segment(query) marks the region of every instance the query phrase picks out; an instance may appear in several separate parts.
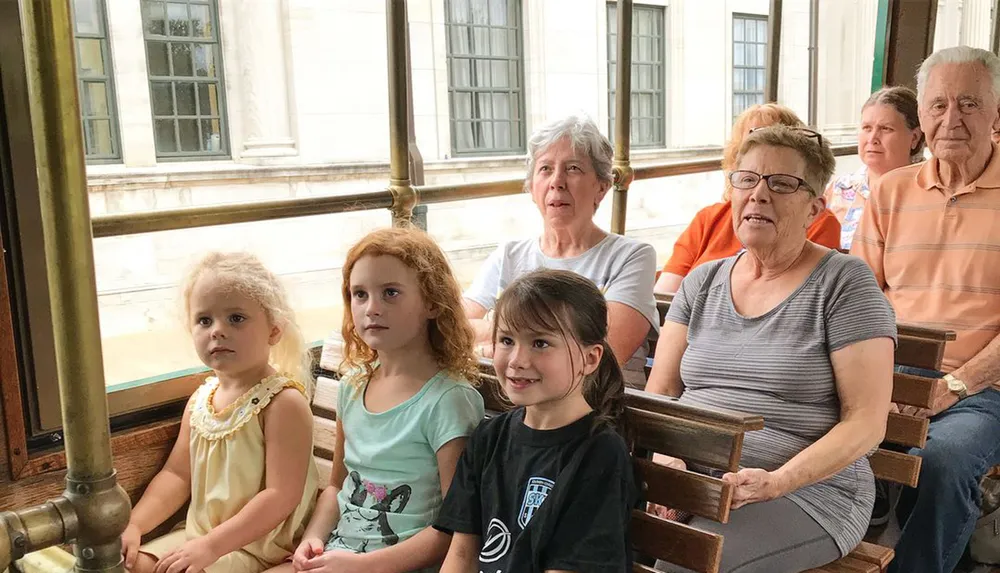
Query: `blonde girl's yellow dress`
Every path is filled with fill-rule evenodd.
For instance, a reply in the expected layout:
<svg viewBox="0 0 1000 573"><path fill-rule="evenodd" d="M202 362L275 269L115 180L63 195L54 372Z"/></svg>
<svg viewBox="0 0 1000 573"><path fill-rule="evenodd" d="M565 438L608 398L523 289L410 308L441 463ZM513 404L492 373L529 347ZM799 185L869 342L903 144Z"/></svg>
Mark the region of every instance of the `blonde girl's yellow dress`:
<svg viewBox="0 0 1000 573"><path fill-rule="evenodd" d="M265 443L259 415L268 405L273 397L286 388L293 388L306 395L305 387L280 373L264 379L221 412L214 412L212 400L219 383L217 378L211 377L197 390L190 406L191 499L184 530L178 530L142 546L140 550L159 559L189 539L200 537L234 516L265 486ZM279 564L291 555L307 524L315 502L318 478L317 470L310 455L306 483L299 504L290 516L264 537L220 558L216 563L205 570L209 573L238 572L257 573Z"/></svg>

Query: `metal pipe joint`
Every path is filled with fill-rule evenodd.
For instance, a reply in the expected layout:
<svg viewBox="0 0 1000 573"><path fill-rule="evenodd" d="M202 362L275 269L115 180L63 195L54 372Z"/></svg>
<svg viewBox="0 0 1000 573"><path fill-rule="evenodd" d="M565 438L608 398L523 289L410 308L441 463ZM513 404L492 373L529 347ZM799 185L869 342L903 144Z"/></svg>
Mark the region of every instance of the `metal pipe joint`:
<svg viewBox="0 0 1000 573"><path fill-rule="evenodd" d="M63 496L33 507L0 513L0 571L4 571L12 562L20 559L28 553L70 541L78 535L79 527L76 510L72 503Z"/></svg>

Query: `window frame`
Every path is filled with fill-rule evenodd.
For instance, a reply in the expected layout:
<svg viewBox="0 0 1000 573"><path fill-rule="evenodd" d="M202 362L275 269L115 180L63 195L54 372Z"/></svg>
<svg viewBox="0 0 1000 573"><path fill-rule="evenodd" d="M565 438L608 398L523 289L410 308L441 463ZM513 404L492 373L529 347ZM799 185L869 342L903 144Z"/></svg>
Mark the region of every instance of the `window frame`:
<svg viewBox="0 0 1000 573"><path fill-rule="evenodd" d="M733 12L732 16L731 31L731 50L730 54L732 59L730 75L730 109L733 121L754 103L744 107L737 113L735 101L737 96L748 96L759 95L760 103L764 103L766 99L767 72L766 65L768 46L768 15ZM736 65L736 48L737 44L757 46L764 45L765 62L757 66L749 66L745 64ZM737 70L743 70L745 75L746 70L763 71L764 75L764 85L759 91L741 90L736 90L735 75ZM745 39L737 41L735 31L738 20L742 26L744 21L765 22L765 36L763 42L758 40L750 42ZM746 77L744 74L744 85Z"/></svg>
<svg viewBox="0 0 1000 573"><path fill-rule="evenodd" d="M101 34L81 33L76 27L76 0L72 0L71 5L73 12L74 31L73 32L77 62L78 96L84 140L85 159L88 164L101 164L118 163L122 162L121 133L118 118L117 96L115 86L113 60L113 55L110 44L110 32L108 24L106 0L93 0L94 4L99 12L97 21L101 27ZM83 76L82 55L78 48L80 39L98 40L100 44L104 74ZM107 117L98 115L90 116L86 115L85 99L88 93L85 88L87 83L103 83L105 87L108 111ZM92 154L88 152L93 131L88 122L108 120L112 154Z"/></svg>
<svg viewBox="0 0 1000 573"><path fill-rule="evenodd" d="M451 153L453 157L471 157L523 155L527 148L525 98L524 44L523 6L521 0L445 0L445 37L449 104L448 111ZM465 28L469 36L470 50L474 52L474 29L479 28L506 30L508 35L513 30L516 52L515 56L496 56L492 54L485 56L472 53L455 56L452 46L452 32L453 28ZM477 73L476 61L503 61L517 64L517 74L508 73L508 80L515 79L518 85L500 89L492 87L470 86L456 86L454 82L453 66L456 59L470 61L470 84ZM468 123L473 127L473 140L476 139L476 127L486 123L494 124L506 120L511 127L510 134L512 145L504 148L493 146L459 150L457 124ZM453 2L466 2L471 13L472 3L478 1L486 2L488 12L490 2L505 1L509 25L501 26L451 22ZM477 117L475 111L479 106L479 94L506 94L510 99L512 107L507 110L512 119L505 120ZM468 93L471 97L473 112L469 119L456 117L456 93ZM515 104L518 110L517 117L510 113ZM495 144L496 138L494 130L492 139ZM480 140L484 136L480 128Z"/></svg>
<svg viewBox="0 0 1000 573"><path fill-rule="evenodd" d="M202 160L223 160L231 158L231 147L229 139L228 110L218 0L150 0L139 0L142 13L141 22L151 108L150 113L155 155L158 162ZM173 51L169 46L178 43L211 45L217 73L214 77L168 75L160 76L152 74L148 44L152 41L167 45L167 64L169 71L173 72ZM190 5L208 6L212 21L212 34L210 39L169 35L169 16L166 10L167 3L184 4L188 9L188 22L190 23ZM200 99L196 88L195 98L196 114L192 116L177 113L177 91L175 86L179 83L191 83L197 86L216 84L219 109L218 116L200 114ZM199 146L203 145L201 122L219 120L220 151L180 151L180 119L195 120L199 134ZM146 28L145 7L153 2L164 6L164 34L151 34ZM161 151L157 143L156 128L158 120L172 120L174 124L174 143L178 151ZM170 84L173 111L173 115L157 115L154 109L155 105L154 84Z"/></svg>
<svg viewBox="0 0 1000 573"><path fill-rule="evenodd" d="M652 65L659 69L659 89L641 90L633 83L631 87L630 147L634 149L663 149L667 147L667 79L667 6L637 4L633 6L633 26L632 73L638 65ZM608 2L606 10L607 37L608 53L607 57L609 140L614 142L616 104L615 99L617 86L617 5L613 2ZM658 39L660 47L658 51L659 61L640 61L636 59L636 46L640 37L637 33L636 20L641 13L648 13L657 18L661 35L641 36L645 38ZM659 105L660 115L646 116L637 115L636 95L652 95ZM638 132L637 123L642 120L652 120L655 127L658 121L659 129L654 129L656 140L640 141L635 137ZM615 13L615 26L611 24L611 14Z"/></svg>

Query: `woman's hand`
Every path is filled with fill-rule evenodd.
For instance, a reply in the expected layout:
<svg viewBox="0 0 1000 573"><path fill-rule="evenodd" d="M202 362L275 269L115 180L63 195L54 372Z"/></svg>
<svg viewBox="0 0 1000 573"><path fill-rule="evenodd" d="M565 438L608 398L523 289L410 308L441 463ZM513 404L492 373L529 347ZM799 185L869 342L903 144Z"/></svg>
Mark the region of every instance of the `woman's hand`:
<svg viewBox="0 0 1000 573"><path fill-rule="evenodd" d="M647 512L667 520L679 521L687 515L682 512L652 503L648 503ZM653 455L653 462L659 465L673 468L679 470L687 470L686 463L681 459L657 453Z"/></svg>
<svg viewBox="0 0 1000 573"><path fill-rule="evenodd" d="M316 573L367 573L372 570L372 566L367 560L367 554L356 554L346 551L330 551L306 561L305 566L300 570Z"/></svg>
<svg viewBox="0 0 1000 573"><path fill-rule="evenodd" d="M188 541L159 560L154 573L199 573L217 561L221 556L216 554L207 537L203 536Z"/></svg>
<svg viewBox="0 0 1000 573"><path fill-rule="evenodd" d="M139 527L133 523L129 523L121 536L122 550L122 554L124 558L126 569L130 570L134 567L136 558L141 542L141 532Z"/></svg>
<svg viewBox="0 0 1000 573"><path fill-rule="evenodd" d="M731 505L731 509L737 509L749 504L773 500L785 494L783 481L776 473L756 468L744 468L735 473L726 473L721 479L725 482L734 485L735 489Z"/></svg>
<svg viewBox="0 0 1000 573"><path fill-rule="evenodd" d="M292 563L295 571L303 571L307 562L316 557L323 555L324 551L324 544L320 539L315 537L303 539L294 553L292 557Z"/></svg>

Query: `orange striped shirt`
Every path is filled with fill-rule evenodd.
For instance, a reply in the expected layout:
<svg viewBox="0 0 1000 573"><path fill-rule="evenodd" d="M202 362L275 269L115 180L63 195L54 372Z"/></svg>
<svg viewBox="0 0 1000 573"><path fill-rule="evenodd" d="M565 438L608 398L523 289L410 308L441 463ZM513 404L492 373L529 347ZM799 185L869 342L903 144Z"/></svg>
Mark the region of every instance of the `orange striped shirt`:
<svg viewBox="0 0 1000 573"><path fill-rule="evenodd" d="M871 267L901 322L957 332L957 340L946 345L943 370L950 371L963 365L987 346L1000 332L1000 149L995 146L991 160L979 179L950 195L940 182L937 159L897 169L887 174L874 186L853 242L851 253L864 259Z"/></svg>

